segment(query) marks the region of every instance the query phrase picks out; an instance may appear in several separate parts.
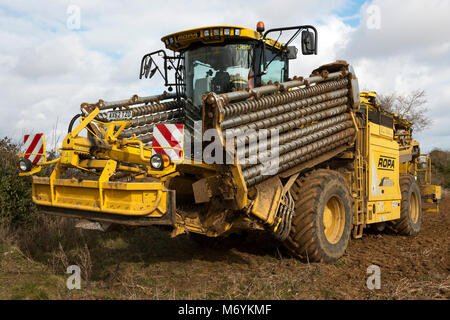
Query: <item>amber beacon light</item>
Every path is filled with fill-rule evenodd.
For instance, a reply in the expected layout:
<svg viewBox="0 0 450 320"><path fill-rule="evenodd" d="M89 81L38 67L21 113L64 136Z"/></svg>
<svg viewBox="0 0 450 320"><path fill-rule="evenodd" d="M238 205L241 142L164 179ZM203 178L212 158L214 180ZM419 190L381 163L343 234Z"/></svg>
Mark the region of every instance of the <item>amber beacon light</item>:
<svg viewBox="0 0 450 320"><path fill-rule="evenodd" d="M256 28L259 33L263 33L265 29L265 27L264 22L260 21L257 24L257 28Z"/></svg>

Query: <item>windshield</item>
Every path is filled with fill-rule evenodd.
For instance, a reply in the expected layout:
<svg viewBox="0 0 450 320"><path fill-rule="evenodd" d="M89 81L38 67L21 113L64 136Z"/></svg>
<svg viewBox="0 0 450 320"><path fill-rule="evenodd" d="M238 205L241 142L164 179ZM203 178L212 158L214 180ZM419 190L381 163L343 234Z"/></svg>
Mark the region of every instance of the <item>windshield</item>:
<svg viewBox="0 0 450 320"><path fill-rule="evenodd" d="M249 78L251 79L250 86L253 86L252 57L253 59L253 45L247 44L228 44L217 46L205 46L190 50L185 53L186 83L186 94L188 98L192 99L194 106L200 106L202 102L201 99L202 95L208 92L223 93L244 89L249 87Z"/></svg>

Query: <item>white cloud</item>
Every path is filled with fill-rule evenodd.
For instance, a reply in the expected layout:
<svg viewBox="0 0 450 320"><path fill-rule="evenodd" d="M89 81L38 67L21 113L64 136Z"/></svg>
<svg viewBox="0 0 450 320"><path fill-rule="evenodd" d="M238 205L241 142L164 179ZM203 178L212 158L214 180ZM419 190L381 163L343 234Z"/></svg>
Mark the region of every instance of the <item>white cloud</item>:
<svg viewBox="0 0 450 320"><path fill-rule="evenodd" d="M352 40L345 52L351 54L356 57L373 57L378 58L407 53L417 54L430 49L450 43L450 37L447 33L450 28L450 19L447 18L450 11L450 2L445 0L432 0L428 1L418 0L399 1L393 0L376 0L364 4L361 9L361 24L352 36ZM370 6L379 8L380 18L379 29L375 29L368 27L368 21L370 21L372 12L366 10Z"/></svg>
<svg viewBox="0 0 450 320"><path fill-rule="evenodd" d="M360 88L386 94L394 92L401 94L406 94L418 89L425 90L430 111L429 115L433 120L433 126L416 135L417 139L422 140L422 150L427 152L436 147L450 149L450 111L448 107L450 103L449 91L450 87L450 37L447 32L450 28L450 21L447 17L450 12L450 2L433 0L429 1L414 0L410 1L399 1L375 0L363 5L361 9L361 23L359 27L349 32L349 41L347 46L338 52L354 65L360 81ZM381 21L379 29L371 29L367 27L367 9L369 5L379 7Z"/></svg>
<svg viewBox="0 0 450 320"><path fill-rule="evenodd" d="M0 6L0 93L2 97L0 125L0 136L7 135L17 139L26 131L43 131L50 137L58 118L59 134L63 135L71 118L78 112L81 102L95 102L99 99L111 100L128 98L134 94L145 95L159 93L164 89L158 79L138 81L139 61L145 53L162 48L161 37L172 32L206 25L229 24L254 28L257 21L264 20L267 29L282 26L308 24L317 26L319 33L319 56L300 56L291 66L291 75L307 76L317 66L339 59L346 60L354 65L362 87L381 92L406 92L419 88L426 89L436 125L419 136L430 148L434 146L450 148L450 115L447 107L450 101L449 83L450 39L446 32L450 29L448 1L388 1L376 0L361 7L362 22L359 27L353 28L335 14L352 5L353 0L301 1L295 0L273 1L205 1L197 0L186 2L169 0L116 2L103 0L42 1L36 2L17 0ZM381 13L381 29L371 31L365 27L366 9L369 4L378 5ZM77 5L81 10L81 31L70 31L66 26L68 5Z"/></svg>

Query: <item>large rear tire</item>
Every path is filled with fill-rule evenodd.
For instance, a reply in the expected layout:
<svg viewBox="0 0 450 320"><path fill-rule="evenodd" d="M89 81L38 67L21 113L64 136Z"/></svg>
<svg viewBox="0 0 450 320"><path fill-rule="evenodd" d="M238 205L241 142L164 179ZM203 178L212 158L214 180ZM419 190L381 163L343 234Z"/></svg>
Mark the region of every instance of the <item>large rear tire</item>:
<svg viewBox="0 0 450 320"><path fill-rule="evenodd" d="M414 236L418 234L420 230L421 226L421 219L422 215L421 200L420 190L418 185L415 179L412 175L404 175L400 177L400 184L402 200L401 201L401 214L400 219L396 220L392 222L394 230L398 233L404 235L410 235Z"/></svg>
<svg viewBox="0 0 450 320"><path fill-rule="evenodd" d="M309 262L320 262L331 263L339 259L344 254L349 242L352 227L353 201L345 181L341 175L335 171L320 169L297 180L291 188L291 193L295 200L295 212L289 237L284 243L287 248L293 255Z"/></svg>

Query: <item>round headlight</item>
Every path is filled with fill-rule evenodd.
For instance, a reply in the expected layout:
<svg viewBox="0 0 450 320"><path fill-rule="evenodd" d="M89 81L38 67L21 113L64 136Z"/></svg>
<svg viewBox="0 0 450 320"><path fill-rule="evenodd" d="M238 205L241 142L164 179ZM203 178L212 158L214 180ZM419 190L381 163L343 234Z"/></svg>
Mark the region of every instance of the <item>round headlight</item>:
<svg viewBox="0 0 450 320"><path fill-rule="evenodd" d="M170 165L171 163L170 157L166 154L154 154L150 159L150 164L153 169L158 170L162 170Z"/></svg>
<svg viewBox="0 0 450 320"><path fill-rule="evenodd" d="M160 154L156 154L152 156L150 160L151 167L154 169L159 170L163 169L164 163L164 162Z"/></svg>
<svg viewBox="0 0 450 320"><path fill-rule="evenodd" d="M19 160L18 165L18 169L19 169L24 172L27 172L31 170L32 166L32 164L30 160L25 158L23 158Z"/></svg>

